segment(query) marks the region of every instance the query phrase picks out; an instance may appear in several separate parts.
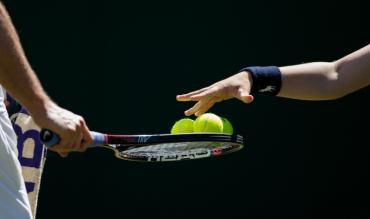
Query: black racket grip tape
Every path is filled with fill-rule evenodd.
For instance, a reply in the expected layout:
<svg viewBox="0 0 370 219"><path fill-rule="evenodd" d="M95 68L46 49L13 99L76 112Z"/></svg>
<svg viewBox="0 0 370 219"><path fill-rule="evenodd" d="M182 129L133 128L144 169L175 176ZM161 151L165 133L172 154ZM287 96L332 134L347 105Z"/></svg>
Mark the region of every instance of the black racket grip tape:
<svg viewBox="0 0 370 219"><path fill-rule="evenodd" d="M40 133L40 140L45 146L50 147L51 147L59 143L60 142L60 138L59 135L50 130L46 129L42 129Z"/></svg>

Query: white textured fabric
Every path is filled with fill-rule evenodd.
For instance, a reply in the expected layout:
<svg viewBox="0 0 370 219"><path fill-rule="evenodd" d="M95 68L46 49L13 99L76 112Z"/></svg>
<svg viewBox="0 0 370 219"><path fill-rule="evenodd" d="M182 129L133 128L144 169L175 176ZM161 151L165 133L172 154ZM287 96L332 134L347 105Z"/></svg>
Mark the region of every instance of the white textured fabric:
<svg viewBox="0 0 370 219"><path fill-rule="evenodd" d="M20 164L18 160L18 155L16 137L13 129L4 103L5 93L0 85L0 219L32 219L31 207L30 206Z"/></svg>
<svg viewBox="0 0 370 219"><path fill-rule="evenodd" d="M25 183L32 212L34 217L36 217L36 213L37 207L38 197L41 181L42 174L44 166L46 159L46 149L39 139L40 128L37 126L33 120L23 108L19 113L14 114L11 116L13 124L14 129L16 133L18 140L17 144L18 152L18 158L22 167L22 173Z"/></svg>

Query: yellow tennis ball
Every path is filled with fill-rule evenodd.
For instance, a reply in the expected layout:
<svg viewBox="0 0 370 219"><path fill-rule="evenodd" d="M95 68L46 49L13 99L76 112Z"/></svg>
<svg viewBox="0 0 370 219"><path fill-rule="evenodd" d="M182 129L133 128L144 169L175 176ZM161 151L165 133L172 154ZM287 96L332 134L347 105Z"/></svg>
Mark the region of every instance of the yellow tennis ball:
<svg viewBox="0 0 370 219"><path fill-rule="evenodd" d="M223 133L229 134L233 134L233 127L230 121L227 119L223 117L222 116L223 126Z"/></svg>
<svg viewBox="0 0 370 219"><path fill-rule="evenodd" d="M194 120L193 120L189 118L184 118L179 120L173 125L173 126L171 130L171 134L188 133L192 133L194 129Z"/></svg>
<svg viewBox="0 0 370 219"><path fill-rule="evenodd" d="M223 131L223 123L222 119L218 116L212 113L205 113L198 117L197 118L194 123L194 132L209 132L222 133Z"/></svg>

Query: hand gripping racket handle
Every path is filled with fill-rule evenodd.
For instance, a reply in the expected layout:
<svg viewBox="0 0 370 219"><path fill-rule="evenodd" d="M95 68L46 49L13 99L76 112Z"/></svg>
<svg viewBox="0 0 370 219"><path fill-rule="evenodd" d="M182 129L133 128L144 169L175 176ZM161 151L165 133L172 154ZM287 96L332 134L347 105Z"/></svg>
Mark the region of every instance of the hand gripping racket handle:
<svg viewBox="0 0 370 219"><path fill-rule="evenodd" d="M40 133L40 140L44 145L48 147L52 147L60 142L60 136L54 132L50 130L46 129L42 129ZM104 134L96 132L90 131L91 136L92 134L93 142L89 147L94 147L100 145L102 145L106 143L106 139Z"/></svg>

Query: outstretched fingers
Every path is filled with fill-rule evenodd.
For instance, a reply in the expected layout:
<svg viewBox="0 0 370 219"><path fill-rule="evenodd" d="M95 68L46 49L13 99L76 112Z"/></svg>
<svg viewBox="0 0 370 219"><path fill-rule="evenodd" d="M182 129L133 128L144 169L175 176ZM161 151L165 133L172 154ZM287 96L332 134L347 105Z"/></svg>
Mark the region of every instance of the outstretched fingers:
<svg viewBox="0 0 370 219"><path fill-rule="evenodd" d="M203 101L198 101L194 106L184 112L185 115L188 116L192 115L196 112L197 112L199 108L203 105Z"/></svg>
<svg viewBox="0 0 370 219"><path fill-rule="evenodd" d="M214 98L205 98L200 100L191 108L185 111L185 115L188 116L190 116L194 114L197 116L198 116L204 113L210 109L215 103L216 102Z"/></svg>
<svg viewBox="0 0 370 219"><path fill-rule="evenodd" d="M177 95L176 98L179 101L192 101L195 100L191 97L193 96L201 93L207 90L208 89L210 88L208 87L207 87L194 91L190 92L186 94Z"/></svg>
<svg viewBox="0 0 370 219"><path fill-rule="evenodd" d="M197 101L203 98L211 98L217 93L218 89L217 87L211 87L206 90L204 90L204 91L197 94L195 94L190 97L192 101Z"/></svg>
<svg viewBox="0 0 370 219"><path fill-rule="evenodd" d="M199 116L208 111L215 103L215 102L214 98L210 98L210 99L207 100L209 101L205 101L199 108L197 112L194 113L196 114L194 115Z"/></svg>

